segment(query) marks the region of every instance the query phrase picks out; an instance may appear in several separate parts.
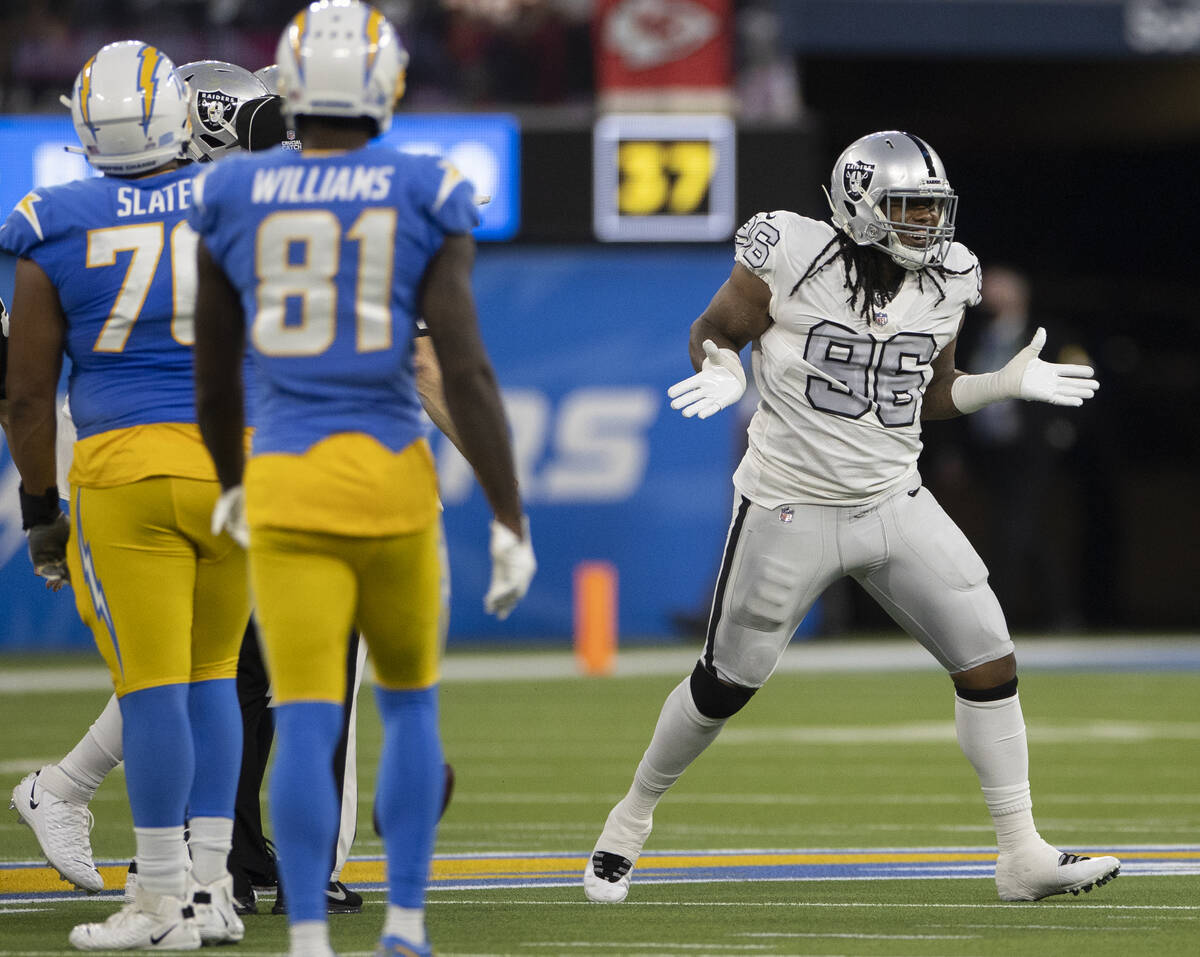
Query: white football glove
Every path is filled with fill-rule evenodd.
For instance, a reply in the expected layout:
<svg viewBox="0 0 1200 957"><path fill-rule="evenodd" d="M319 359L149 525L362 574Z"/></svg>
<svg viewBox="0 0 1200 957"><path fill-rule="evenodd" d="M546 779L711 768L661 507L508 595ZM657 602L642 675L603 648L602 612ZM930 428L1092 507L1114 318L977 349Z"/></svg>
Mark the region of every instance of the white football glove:
<svg viewBox="0 0 1200 957"><path fill-rule="evenodd" d="M242 549L249 546L249 533L245 513L245 493L242 485L237 485L222 492L213 510L211 521L211 534L218 535L226 531Z"/></svg>
<svg viewBox="0 0 1200 957"><path fill-rule="evenodd" d="M1028 345L1022 349L1000 370L986 374L961 376L955 379L951 387L951 398L956 408L965 415L992 403L1012 398L1044 402L1055 405L1078 407L1099 389L1092 367L1083 365L1050 363L1038 358L1046 339L1045 328L1039 327Z"/></svg>
<svg viewBox="0 0 1200 957"><path fill-rule="evenodd" d="M492 563L492 574L489 588L484 600L485 611L501 620L507 617L527 592L537 567L531 543L528 518L522 516L523 538L519 538L506 526L494 520L490 524L490 551Z"/></svg>
<svg viewBox="0 0 1200 957"><path fill-rule="evenodd" d="M702 343L706 356L699 372L671 386L667 394L672 400L671 405L672 409L681 409L684 416L705 419L738 401L745 392L746 384L745 373L738 354L730 349L717 347L713 340L707 339Z"/></svg>

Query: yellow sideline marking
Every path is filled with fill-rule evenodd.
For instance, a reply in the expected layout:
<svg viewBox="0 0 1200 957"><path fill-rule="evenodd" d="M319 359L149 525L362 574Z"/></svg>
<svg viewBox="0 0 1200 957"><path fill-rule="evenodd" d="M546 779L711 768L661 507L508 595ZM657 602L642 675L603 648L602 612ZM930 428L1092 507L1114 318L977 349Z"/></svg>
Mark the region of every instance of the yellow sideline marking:
<svg viewBox="0 0 1200 957"><path fill-rule="evenodd" d="M853 853L775 853L642 855L638 869L675 868L806 865L932 861L992 861L995 854L975 852L919 852ZM481 880L511 877L554 877L581 872L586 854L529 858L500 856L444 859L434 858L432 869L432 882L470 879ZM65 891L70 888L50 866L30 866L0 870L0 893ZM385 863L380 860L349 860L343 870L342 879L348 883L386 883ZM108 890L124 887L126 865L98 867Z"/></svg>
<svg viewBox="0 0 1200 957"><path fill-rule="evenodd" d="M751 852L729 853L711 852L643 855L637 864L642 872L654 869L714 869L760 866L797 866L939 862L991 862L996 858L993 851L875 851L755 853ZM442 882L469 880L493 880L516 877L551 878L580 873L585 854L537 857L490 856L463 858L434 858L431 888ZM62 892L71 889L49 865L0 868L0 894ZM353 859L346 864L341 876L349 884L386 884L385 861ZM1147 849L1139 852L1117 851L1123 861L1152 860L1200 860L1200 849L1164 850ZM127 865L104 865L98 868L109 891L123 889ZM1084 852L1089 856L1099 856L1108 852L1092 850Z"/></svg>
<svg viewBox="0 0 1200 957"><path fill-rule="evenodd" d="M642 855L638 863L639 870L767 866L848 864L857 863L890 863L938 861L994 861L995 853L965 852L929 853L889 852L885 853L681 854ZM434 860L433 879L492 879L517 875L527 876L573 874L581 869L580 856L525 858L498 857Z"/></svg>

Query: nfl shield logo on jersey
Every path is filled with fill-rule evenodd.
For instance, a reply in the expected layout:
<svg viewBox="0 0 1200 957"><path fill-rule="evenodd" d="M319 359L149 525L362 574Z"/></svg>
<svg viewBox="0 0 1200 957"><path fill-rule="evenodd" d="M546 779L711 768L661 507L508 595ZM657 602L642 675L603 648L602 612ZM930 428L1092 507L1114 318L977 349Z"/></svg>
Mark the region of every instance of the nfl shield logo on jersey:
<svg viewBox="0 0 1200 957"><path fill-rule="evenodd" d="M790 506L783 506L780 510L779 515L780 521L785 524L789 524L793 521L794 515L794 509Z"/></svg>
<svg viewBox="0 0 1200 957"><path fill-rule="evenodd" d="M888 323L889 317L887 311L876 308L871 311L870 323L873 327L880 328L884 327Z"/></svg>
<svg viewBox="0 0 1200 957"><path fill-rule="evenodd" d="M862 199L865 192L869 189L875 168L875 164L859 161L855 161L846 164L843 169L843 186L848 197L856 202Z"/></svg>

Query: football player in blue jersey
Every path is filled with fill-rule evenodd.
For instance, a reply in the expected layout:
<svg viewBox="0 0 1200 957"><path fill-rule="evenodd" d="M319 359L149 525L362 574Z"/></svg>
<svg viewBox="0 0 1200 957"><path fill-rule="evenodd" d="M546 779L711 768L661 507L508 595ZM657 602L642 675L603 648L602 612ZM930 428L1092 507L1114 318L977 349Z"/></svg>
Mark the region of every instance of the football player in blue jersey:
<svg viewBox="0 0 1200 957"><path fill-rule="evenodd" d="M191 379L196 236L186 223L196 168L182 164L189 135L188 93L167 56L144 42L126 41L105 46L85 64L72 89L72 118L87 158L104 176L34 191L21 201L0 230L0 249L18 257L9 348L10 437L13 457L22 478L20 501L35 571L56 586L73 579L76 603L111 671L122 714L127 787L134 820L139 881L135 899L102 923L78 925L69 938L78 949L193 949L205 942L240 940L244 931L229 902L231 883L226 868L242 736L234 682L238 648L250 612L244 553L226 536L212 532L209 519L220 490L197 428ZM64 354L70 357L69 398L78 433L70 476L70 521L60 512L55 478L56 388ZM185 812L191 834L191 870L184 840Z"/></svg>
<svg viewBox="0 0 1200 957"><path fill-rule="evenodd" d="M122 720L115 694L75 747L60 760L28 774L14 787L9 805L32 830L48 860L65 880L90 893L104 889L103 879L94 863L89 834L91 821L87 807L105 776L122 761ZM222 61L206 61L178 66L177 73L187 83L192 132L186 155L198 162L208 162L227 150L261 149L278 144L285 137L277 98L247 70ZM76 430L66 405L58 416L58 489L69 498L68 474ZM238 697L242 699L242 661L247 650L257 658L255 632L250 624L238 668ZM235 880L234 901L237 912L253 912L253 891L246 886L243 898L251 904L240 908L233 854L229 864ZM125 888L127 901L132 901L136 879L136 862L131 862ZM252 783L255 810L262 772ZM5 321L0 350L7 349L7 325ZM239 776L239 807L235 822L241 823L241 780ZM234 852L238 849L239 827L234 828ZM29 800L35 790L43 796L38 801ZM246 828L239 832L246 843ZM259 826L257 841L263 842Z"/></svg>
<svg viewBox="0 0 1200 957"><path fill-rule="evenodd" d="M30 828L49 862L68 883L92 893L105 889L103 878L95 865L90 840L91 819L88 807L103 779L122 761L122 721L115 694L78 743L61 759L28 774L14 787L9 805ZM256 887L277 887L274 853L263 832L259 796L273 738L268 678L252 618L243 639L237 667L237 687L243 725L243 749L228 867L233 879L233 908L238 915L257 913ZM226 61L206 60L177 66L177 72L188 85L192 133L187 153L197 162L211 162L229 151L298 146L298 140L287 138L274 85L275 66L252 73ZM340 824L326 896L329 913L356 913L362 910L362 896L340 881L357 829L356 701L365 663L365 649L355 630L347 656L347 708L334 766L341 798ZM415 342L414 366L423 407L440 428L456 439L444 405L439 368L422 324ZM65 406L58 418L58 486L65 495L75 429ZM0 300L0 427L7 428L4 382L7 348L7 314ZM132 902L136 886L136 861L131 861L125 884L125 899ZM443 810L453 788L453 771L447 763ZM286 913L286 898L278 891L271 913ZM30 802L35 789L42 797Z"/></svg>
<svg viewBox="0 0 1200 957"><path fill-rule="evenodd" d="M2 299L0 299L0 428L7 434L7 401L6 382L8 326L9 319L7 309Z"/></svg>
<svg viewBox="0 0 1200 957"><path fill-rule="evenodd" d="M9 319L7 309L2 299L0 299L0 428L6 435L8 422L7 415L6 371L7 365L8 333L8 325Z"/></svg>
<svg viewBox="0 0 1200 957"><path fill-rule="evenodd" d="M292 18L276 49L284 111L305 149L232 157L203 173L189 220L199 233L196 374L199 422L224 490L213 520L249 543L251 578L275 696L278 749L269 787L281 879L288 898L292 955L330 955L323 891L328 879L328 850L338 823L331 765L345 685L344 657L349 626L356 621L373 657L384 739L375 806L387 854L388 904L380 952L429 955L423 905L444 781L437 717L437 684L444 625L445 575L435 471L419 416L411 343L416 315L424 317L441 368L449 414L495 514L491 529L492 579L484 607L504 617L524 595L535 568L498 389L478 332L470 281L476 213L472 187L448 163L369 143L388 123L403 85L406 56L392 27L377 10L354 0L315 3ZM240 355L250 340L259 391L253 451L246 465L240 437L243 419Z"/></svg>

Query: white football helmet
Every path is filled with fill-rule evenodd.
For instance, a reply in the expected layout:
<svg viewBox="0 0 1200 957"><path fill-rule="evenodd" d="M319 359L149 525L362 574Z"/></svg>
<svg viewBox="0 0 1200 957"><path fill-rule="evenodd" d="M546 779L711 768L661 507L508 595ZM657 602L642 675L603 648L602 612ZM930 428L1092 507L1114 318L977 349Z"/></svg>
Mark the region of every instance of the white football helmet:
<svg viewBox="0 0 1200 957"><path fill-rule="evenodd" d="M395 104L403 94L408 55L390 22L374 7L356 0L318 0L294 16L281 35L277 48L278 92L284 97L283 114L291 127L297 115L332 117L369 117L381 133L389 127Z"/></svg>
<svg viewBox="0 0 1200 957"><path fill-rule="evenodd" d="M188 63L177 68L177 72L188 86L192 132L187 149L188 156L198 162L211 161L227 151L239 149L239 143L235 125L235 117L241 106L248 101L267 96L270 92L256 76L243 68L227 62L211 60Z"/></svg>
<svg viewBox="0 0 1200 957"><path fill-rule="evenodd" d="M872 245L888 253L895 262L912 271L943 262L953 240L958 199L947 179L941 159L927 143L912 134L899 131L884 131L861 137L844 150L835 163L827 196L834 224L859 245Z"/></svg>
<svg viewBox="0 0 1200 957"><path fill-rule="evenodd" d="M157 48L131 39L106 45L87 61L75 80L70 104L73 123L88 161L101 172L117 175L132 175L149 171L182 156L189 139L188 96L171 60Z"/></svg>

